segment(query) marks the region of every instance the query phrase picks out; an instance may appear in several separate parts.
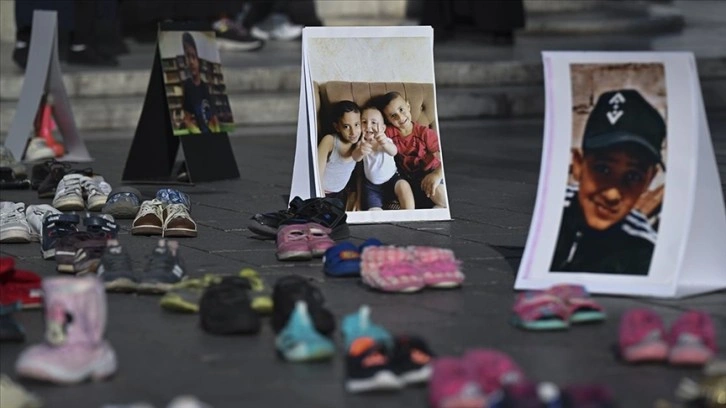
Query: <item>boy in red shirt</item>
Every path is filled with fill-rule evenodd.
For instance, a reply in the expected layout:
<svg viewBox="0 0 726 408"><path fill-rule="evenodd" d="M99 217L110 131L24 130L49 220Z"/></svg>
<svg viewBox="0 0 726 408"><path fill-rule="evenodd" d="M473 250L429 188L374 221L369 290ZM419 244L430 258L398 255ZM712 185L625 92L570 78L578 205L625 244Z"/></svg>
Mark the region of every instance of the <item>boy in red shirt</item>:
<svg viewBox="0 0 726 408"><path fill-rule="evenodd" d="M389 92L381 98L380 109L387 123L386 136L391 138L397 149L396 161L402 177L408 181L413 191L416 208L447 208L447 198L445 186L443 182L443 174L438 137L433 130L423 125L413 122L409 103L399 92Z"/></svg>

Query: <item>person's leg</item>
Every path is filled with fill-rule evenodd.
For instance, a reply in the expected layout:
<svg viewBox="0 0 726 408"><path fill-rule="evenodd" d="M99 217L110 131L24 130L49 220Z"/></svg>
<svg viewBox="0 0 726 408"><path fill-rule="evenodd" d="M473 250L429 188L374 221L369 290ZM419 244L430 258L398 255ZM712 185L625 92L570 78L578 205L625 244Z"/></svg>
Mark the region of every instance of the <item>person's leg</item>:
<svg viewBox="0 0 726 408"><path fill-rule="evenodd" d="M434 208L447 208L448 203L447 202L447 197L446 188L443 183L437 187L431 200L434 204Z"/></svg>
<svg viewBox="0 0 726 408"><path fill-rule="evenodd" d="M398 200L400 204L401 209L415 209L415 202L413 193L410 184L405 179L400 179L395 182L394 189L395 195Z"/></svg>
<svg viewBox="0 0 726 408"><path fill-rule="evenodd" d="M372 183L368 179L364 180L365 202L365 206L364 210L374 211L378 211L382 210L383 202L383 191L380 185L376 185Z"/></svg>
<svg viewBox="0 0 726 408"><path fill-rule="evenodd" d="M47 10L56 11L57 15L58 29L58 39L59 43L64 44L68 33L73 26L74 20L73 0L17 0L15 6L16 42L13 54L13 60L24 70L27 63L28 54L31 36L33 15L35 10ZM60 59L65 59L65 54L61 51Z"/></svg>

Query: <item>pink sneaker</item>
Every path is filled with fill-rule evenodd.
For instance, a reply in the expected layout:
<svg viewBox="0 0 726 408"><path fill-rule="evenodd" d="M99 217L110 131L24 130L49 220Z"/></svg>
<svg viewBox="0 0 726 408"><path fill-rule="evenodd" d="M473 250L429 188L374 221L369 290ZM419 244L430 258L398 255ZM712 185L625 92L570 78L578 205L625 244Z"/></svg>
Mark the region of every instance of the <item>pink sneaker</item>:
<svg viewBox="0 0 726 408"><path fill-rule="evenodd" d="M308 229L307 224L293 224L281 226L278 230L277 235L277 257L279 261L294 260L308 260L312 259L312 254L308 242Z"/></svg>
<svg viewBox="0 0 726 408"><path fill-rule="evenodd" d="M467 368L462 360L451 357L442 357L434 360L432 364L433 369L428 388L430 405L434 408L486 408L487 404L487 399L474 378L472 378Z"/></svg>
<svg viewBox="0 0 726 408"><path fill-rule="evenodd" d="M654 311L647 309L630 309L622 317L620 322L619 341L619 346L621 357L626 361L632 363L656 361L664 361L668 355L668 346L665 340L665 331L663 323L660 317Z"/></svg>
<svg viewBox="0 0 726 408"><path fill-rule="evenodd" d="M707 313L700 311L690 311L681 315L672 326L668 334L667 339L670 349L668 356L668 363L675 365L703 365L709 361L715 354L717 349L715 339L715 330L711 318Z"/></svg>
<svg viewBox="0 0 726 408"><path fill-rule="evenodd" d="M371 246L364 248L361 257L361 275L363 282L372 287L387 292L415 292L424 288L425 284L420 272L411 261L410 252L405 249L392 246Z"/></svg>
<svg viewBox="0 0 726 408"><path fill-rule="evenodd" d="M504 386L516 384L524 382L526 379L524 374L520 367L506 354L496 350L488 349L472 349L465 353L462 359L467 368L486 396L492 396L500 392Z"/></svg>
<svg viewBox="0 0 726 408"><path fill-rule="evenodd" d="M326 250L335 245L335 242L330 237L331 230L317 223L310 223L306 224L308 231L308 244L313 257L322 257L325 253Z"/></svg>
<svg viewBox="0 0 726 408"><path fill-rule="evenodd" d="M106 322L106 300L104 287L95 275L87 277L59 277L45 278L42 284L45 296L46 333L44 343L32 346L23 351L16 362L16 371L21 376L29 378L63 384L77 383L89 378L99 380L111 376L117 369L116 355L110 344L103 339Z"/></svg>
<svg viewBox="0 0 726 408"><path fill-rule="evenodd" d="M453 251L441 248L420 246L413 246L408 248L411 254L414 264L421 272L425 285L429 287L440 288L452 288L459 287L465 278L459 267L460 263L455 257Z"/></svg>

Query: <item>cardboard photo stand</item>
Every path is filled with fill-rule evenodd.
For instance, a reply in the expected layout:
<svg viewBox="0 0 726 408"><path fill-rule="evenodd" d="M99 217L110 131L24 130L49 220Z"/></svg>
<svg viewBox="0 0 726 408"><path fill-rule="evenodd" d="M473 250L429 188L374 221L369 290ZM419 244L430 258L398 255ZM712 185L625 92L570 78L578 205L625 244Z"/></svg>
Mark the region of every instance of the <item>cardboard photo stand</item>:
<svg viewBox="0 0 726 408"><path fill-rule="evenodd" d="M437 114L433 51L433 31L431 27L410 26L406 27L308 27L303 30L300 97L296 145L290 199L298 196L304 199L325 196L318 160L318 144L325 136L335 133L330 116L332 106L341 101L351 101L361 108L391 92L396 92L408 103L412 123L425 127L426 136L421 136L427 151L426 158L431 160L431 168L438 168L443 178L440 191L447 191L442 141ZM363 223L450 220L450 201L445 197L445 206L440 207L420 196L415 209L397 209L396 200L385 193L381 211L368 211L364 202L365 178L362 160L353 171L347 185L347 223ZM401 154L396 154L397 172L402 175ZM433 151L430 140L436 140L438 151ZM421 189L419 181L412 189Z"/></svg>
<svg viewBox="0 0 726 408"><path fill-rule="evenodd" d="M93 160L78 132L68 96L64 85L58 51L57 12L38 10L33 15L31 38L26 71L16 111L5 144L15 158L19 160L23 158L28 141L35 133L35 119L44 99L48 95L53 96L52 116L57 125L63 140L65 155L56 159L60 161L77 162L89 162Z"/></svg>
<svg viewBox="0 0 726 408"><path fill-rule="evenodd" d="M515 289L544 289L559 283L582 284L592 293L670 298L678 298L726 289L726 213L721 185L708 125L694 55L688 52L543 52L546 106L543 150L536 202L527 242L515 284ZM597 224L618 211L618 194L605 199L615 184L579 179L579 186L573 190L571 166L576 138L591 138L589 144L592 154L613 154L601 149L617 144L641 151L654 127L666 131L662 151L650 150L659 163L662 180L656 178L635 204L628 216L603 230L598 230ZM565 221L564 214L572 204L582 209L582 216L577 224L580 232L568 252L568 261L585 254L597 262L610 265L601 270L562 269L564 264L552 260L557 256L558 236ZM620 255L632 257L632 247L615 243L624 230L631 237L647 238L652 244L652 254L645 270L615 270L619 264L604 261ZM638 215L638 204L658 186L664 186L655 221ZM587 110L588 125L578 124L577 115ZM652 71L639 76L638 68L656 67ZM595 67L590 75L578 75L584 68ZM590 241L589 251L582 253L586 236ZM643 97L658 113L644 106ZM662 86L656 82L661 80L655 71L663 72ZM627 123L636 130L625 131L623 127ZM612 166L606 174L619 174ZM644 122L657 123L655 127L643 126ZM620 252L606 251L605 248L618 248ZM596 184L603 185L602 191L594 188ZM649 221L656 228L645 228ZM624 259L623 266L633 259ZM633 109L634 103L642 108ZM597 116L591 124L589 118Z"/></svg>
<svg viewBox="0 0 726 408"><path fill-rule="evenodd" d="M157 43L150 79L141 114L127 159L122 178L124 183L149 184L179 183L174 172L178 167L176 159L181 144L189 183L212 181L239 178L239 172L227 132L216 132L175 136L170 113L160 47ZM204 32L210 31L208 26L196 23L160 23L159 32L174 31Z"/></svg>

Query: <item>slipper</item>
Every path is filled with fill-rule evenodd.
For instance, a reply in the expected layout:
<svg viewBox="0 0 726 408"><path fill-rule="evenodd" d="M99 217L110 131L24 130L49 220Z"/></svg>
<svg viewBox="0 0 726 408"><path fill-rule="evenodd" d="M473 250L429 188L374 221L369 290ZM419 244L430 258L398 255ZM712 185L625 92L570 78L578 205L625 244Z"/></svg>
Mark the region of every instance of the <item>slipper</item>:
<svg viewBox="0 0 726 408"><path fill-rule="evenodd" d="M514 315L511 320L512 324L518 327L529 330L560 330L569 328L569 314L567 306L557 297L544 291L527 291L518 295L513 308Z"/></svg>
<svg viewBox="0 0 726 408"><path fill-rule="evenodd" d="M630 363L650 362L665 361L668 355L668 345L665 339L665 331L663 323L660 317L654 311L647 309L631 309L623 315L620 322L619 337L619 352L623 360Z"/></svg>
<svg viewBox="0 0 726 408"><path fill-rule="evenodd" d="M358 248L350 242L345 241L326 250L323 258L324 266L324 273L329 276L337 277L360 276L361 260L361 256Z"/></svg>
<svg viewBox="0 0 726 408"><path fill-rule="evenodd" d="M424 288L425 284L420 270L413 264L410 252L405 249L392 246L367 246L361 254L361 276L364 283L371 287L387 292L409 293L416 292Z"/></svg>
<svg viewBox="0 0 726 408"><path fill-rule="evenodd" d="M600 322L606 319L604 308L595 301L590 295L584 286L573 284L561 284L550 287L546 292L555 296L564 302L568 309L570 323L585 323Z"/></svg>
<svg viewBox="0 0 726 408"><path fill-rule="evenodd" d="M470 374L467 367L462 359L451 357L441 357L434 359L432 366L432 372L428 387L428 395L429 405L433 408L484 408L488 406L488 399L475 380Z"/></svg>
<svg viewBox="0 0 726 408"><path fill-rule="evenodd" d="M707 313L700 311L689 311L680 316L672 326L668 334L667 339L670 350L668 354L668 363L675 365L703 365L709 361L716 353L715 331L713 323L710 317Z"/></svg>
<svg viewBox="0 0 726 408"><path fill-rule="evenodd" d="M492 396L500 392L506 387L528 382L524 372L508 355L498 350L481 348L468 350L462 357L467 370L480 388L487 396Z"/></svg>
<svg viewBox="0 0 726 408"><path fill-rule="evenodd" d="M419 269L424 282L427 287L444 289L460 287L464 279L464 275L459 268L460 263L455 257L453 251L448 249L432 247L418 246L412 246L407 248L411 253L411 257L415 266Z"/></svg>

